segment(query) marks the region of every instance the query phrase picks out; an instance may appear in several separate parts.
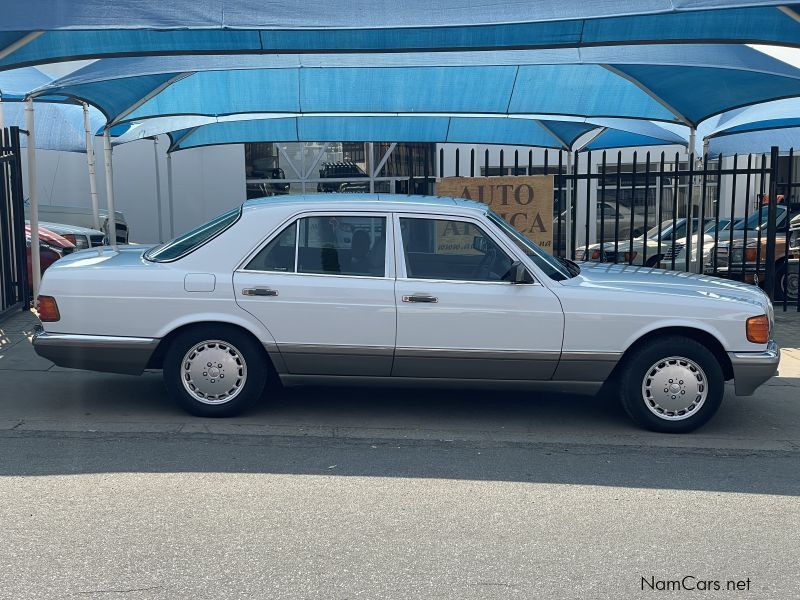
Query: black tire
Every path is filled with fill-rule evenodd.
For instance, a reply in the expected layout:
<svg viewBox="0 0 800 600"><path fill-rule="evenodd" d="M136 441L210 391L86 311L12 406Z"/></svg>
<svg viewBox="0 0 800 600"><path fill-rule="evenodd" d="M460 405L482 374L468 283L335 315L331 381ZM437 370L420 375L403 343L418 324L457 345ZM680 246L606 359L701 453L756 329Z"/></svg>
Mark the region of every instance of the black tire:
<svg viewBox="0 0 800 600"><path fill-rule="evenodd" d="M657 255L647 259L647 261L644 266L647 267L653 268L657 267L663 256L664 255Z"/></svg>
<svg viewBox="0 0 800 600"><path fill-rule="evenodd" d="M776 267L775 282L775 291L774 296L776 301L782 301L785 299L795 303L798 299L797 284L798 272L794 269L790 272L786 263ZM792 279L792 286L789 286L790 278ZM791 288L787 292L787 287ZM791 289L796 290L792 293ZM792 266L797 267L797 265Z"/></svg>
<svg viewBox="0 0 800 600"><path fill-rule="evenodd" d="M194 415L204 417L230 417L241 413L254 403L263 393L270 369L265 351L251 335L235 327L223 325L204 325L189 329L177 335L171 342L164 356L163 369L164 382L170 395L183 409ZM210 342L201 347L195 358L206 352L221 352L230 354L230 364L226 363L231 388L230 399L226 400L223 392L220 399L210 395L203 401L188 391L189 383L184 386L184 380L191 381L191 374L211 376L215 373L225 376L225 368L200 374L185 369L192 362L183 363L187 353L203 342ZM205 379L201 384L216 383L215 379ZM201 395L201 388L196 388L196 394ZM227 356L220 363L226 362Z"/></svg>
<svg viewBox="0 0 800 600"><path fill-rule="evenodd" d="M670 335L657 338L636 348L634 352L628 353L620 366L619 383L623 408L634 422L644 428L661 433L685 433L695 430L709 421L720 407L724 393L724 374L717 358L706 346L691 338ZM706 397L693 409L691 404L684 410L673 413L658 406L659 396L647 398L645 394L660 393L660 389L654 391L655 383L661 377L667 378L671 368L688 369L698 380L686 382L687 386L683 387L683 379L674 382L676 394L689 392L688 398L690 403L694 389L705 389ZM662 385L670 385L670 393L661 401L667 403L671 395L672 379L666 380ZM673 357L688 359L691 363L665 360ZM645 393L645 381L649 381L648 389ZM701 372L691 371L698 366Z"/></svg>

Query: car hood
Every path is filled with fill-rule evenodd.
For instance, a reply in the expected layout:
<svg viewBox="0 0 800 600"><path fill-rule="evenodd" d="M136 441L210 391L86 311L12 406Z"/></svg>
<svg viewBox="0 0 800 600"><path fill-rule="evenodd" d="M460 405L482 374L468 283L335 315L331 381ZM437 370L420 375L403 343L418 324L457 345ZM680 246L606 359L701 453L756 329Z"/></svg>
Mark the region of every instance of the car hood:
<svg viewBox="0 0 800 600"><path fill-rule="evenodd" d="M69 233L91 236L94 235L104 235L103 231L73 225L47 222L40 222L40 225L61 235Z"/></svg>
<svg viewBox="0 0 800 600"><path fill-rule="evenodd" d="M643 267L602 263L585 262L579 264L581 272L578 276L561 282L563 285L628 291L639 294L646 293L705 299L718 301L739 302L761 307L766 311L768 302L766 295L757 287L752 285L703 275Z"/></svg>

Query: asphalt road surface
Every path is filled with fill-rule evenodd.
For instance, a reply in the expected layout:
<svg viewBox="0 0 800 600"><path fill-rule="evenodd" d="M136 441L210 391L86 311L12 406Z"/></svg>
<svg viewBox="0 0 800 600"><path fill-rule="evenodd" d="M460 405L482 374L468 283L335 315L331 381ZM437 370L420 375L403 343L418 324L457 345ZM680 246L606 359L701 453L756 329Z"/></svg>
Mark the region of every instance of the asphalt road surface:
<svg viewBox="0 0 800 600"><path fill-rule="evenodd" d="M799 452L574 444L157 433L101 433L0 431L0 598L307 598L311 599L380 598L548 598L730 597L782 599L800 598L800 502ZM690 586L704 580L721 581L722 591L657 593L642 582L683 580ZM725 591L728 580L750 591Z"/></svg>

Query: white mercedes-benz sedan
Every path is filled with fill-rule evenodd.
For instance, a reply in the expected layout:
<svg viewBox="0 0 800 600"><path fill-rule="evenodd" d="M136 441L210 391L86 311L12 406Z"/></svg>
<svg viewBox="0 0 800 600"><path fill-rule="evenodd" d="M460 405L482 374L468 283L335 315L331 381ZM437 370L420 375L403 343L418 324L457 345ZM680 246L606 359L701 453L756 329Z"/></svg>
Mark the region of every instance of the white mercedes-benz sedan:
<svg viewBox="0 0 800 600"><path fill-rule="evenodd" d="M347 383L598 391L602 386L619 397L629 416L642 427L665 432L688 432L708 421L721 405L725 380L733 380L737 395L749 395L776 372L780 352L772 338L773 312L767 296L754 286L704 276L653 269L589 263L577 264L553 258L506 223L484 204L449 198L329 194L253 200L163 245L84 250L59 260L44 276L37 305L44 327L33 336L36 352L61 366L131 374L161 368L169 393L190 413L210 417L234 416L262 395L270 378L285 385Z"/></svg>

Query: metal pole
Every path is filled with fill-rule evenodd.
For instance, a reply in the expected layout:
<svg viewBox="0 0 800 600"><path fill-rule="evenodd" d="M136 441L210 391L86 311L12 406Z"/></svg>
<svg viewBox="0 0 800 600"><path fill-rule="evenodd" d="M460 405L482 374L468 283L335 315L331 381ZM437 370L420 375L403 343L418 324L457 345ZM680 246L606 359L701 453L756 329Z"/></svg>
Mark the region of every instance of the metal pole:
<svg viewBox="0 0 800 600"><path fill-rule="evenodd" d="M572 248L572 186L573 164L572 149L567 149L567 177L566 181L567 185L566 190L566 237L565 256L571 257L570 249Z"/></svg>
<svg viewBox="0 0 800 600"><path fill-rule="evenodd" d="M690 272L694 271L699 261L692 263L692 259L691 252L692 248L697 249L698 235L702 235L702 224L698 224L698 232L693 235L692 232L694 213L694 164L688 164L690 172L687 193L688 191L687 214L687 233L686 260L686 270ZM696 134L696 127L690 128L689 144L687 148L688 160L693 163L695 156Z"/></svg>
<svg viewBox="0 0 800 600"><path fill-rule="evenodd" d="M86 146L86 150L90 190L90 196L93 215L93 222L95 230L100 230L99 207L97 191L97 187L93 138L93 133L91 130L88 107L88 103L83 103L83 109L84 123Z"/></svg>
<svg viewBox="0 0 800 600"><path fill-rule="evenodd" d="M769 198L767 209L767 236L766 257L765 290L770 300L774 300L775 282L776 239L777 227L776 219L777 215L778 175L779 149L777 146L772 146L770 154L770 175ZM785 195L788 199L789 194Z"/></svg>
<svg viewBox="0 0 800 600"><path fill-rule="evenodd" d="M174 217L174 207L173 184L172 154L168 152L167 155L167 172L168 194L168 208L170 228L170 239L175 238Z"/></svg>
<svg viewBox="0 0 800 600"><path fill-rule="evenodd" d="M3 130L5 127L4 113L4 109L2 97L2 93L0 93L0 130Z"/></svg>
<svg viewBox="0 0 800 600"><path fill-rule="evenodd" d="M153 139L155 175L156 198L158 221L158 237L159 243L164 243L163 232L163 214L161 190L160 171L158 152L158 139L155 135Z"/></svg>
<svg viewBox="0 0 800 600"><path fill-rule="evenodd" d="M27 149L28 171L28 192L30 204L29 219L30 223L31 243L32 283L33 298L37 298L41 279L41 264L40 260L38 204L35 140L33 99L28 97L25 110L26 118L26 127L28 131Z"/></svg>
<svg viewBox="0 0 800 600"><path fill-rule="evenodd" d="M112 152L110 133L108 128L106 128L103 135L104 145L104 158L108 214L107 219L107 239L110 240L110 244L115 250L117 249L116 220L114 204L113 177Z"/></svg>
<svg viewBox="0 0 800 600"><path fill-rule="evenodd" d="M373 142L369 142L368 145L368 160L367 160L369 176L369 183L370 193L375 193L375 182L374 161L373 146Z"/></svg>

